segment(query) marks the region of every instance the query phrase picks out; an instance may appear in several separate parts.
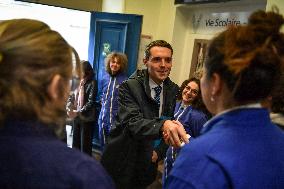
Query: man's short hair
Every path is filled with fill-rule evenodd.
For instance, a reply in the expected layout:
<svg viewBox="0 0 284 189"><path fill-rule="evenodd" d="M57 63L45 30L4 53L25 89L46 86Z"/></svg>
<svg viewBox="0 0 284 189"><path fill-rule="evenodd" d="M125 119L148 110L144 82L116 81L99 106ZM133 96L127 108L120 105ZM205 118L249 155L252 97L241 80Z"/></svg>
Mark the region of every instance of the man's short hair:
<svg viewBox="0 0 284 189"><path fill-rule="evenodd" d="M171 54L173 54L173 49L171 45L167 42L164 40L156 40L154 41L153 41L147 45L145 50L144 57L145 60L149 60L149 58L151 54L150 55L150 50L151 48L156 46L160 47L164 47L169 49L171 50Z"/></svg>

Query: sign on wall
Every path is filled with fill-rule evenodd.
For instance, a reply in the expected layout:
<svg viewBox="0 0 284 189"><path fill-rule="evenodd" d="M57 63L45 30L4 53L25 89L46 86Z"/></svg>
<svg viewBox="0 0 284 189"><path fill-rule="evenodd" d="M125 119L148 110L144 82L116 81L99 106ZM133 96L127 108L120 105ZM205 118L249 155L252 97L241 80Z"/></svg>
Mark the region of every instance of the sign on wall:
<svg viewBox="0 0 284 189"><path fill-rule="evenodd" d="M248 18L251 13L252 12L223 12L221 13L194 13L193 12L191 24L192 22L192 27L193 33L204 34L213 34L221 31L225 29L230 25L236 25L246 24L248 20Z"/></svg>
<svg viewBox="0 0 284 189"><path fill-rule="evenodd" d="M143 62L144 54L146 46L152 41L152 36L150 35L146 35L142 34L140 40L139 50L137 64L137 69L144 69L146 68Z"/></svg>

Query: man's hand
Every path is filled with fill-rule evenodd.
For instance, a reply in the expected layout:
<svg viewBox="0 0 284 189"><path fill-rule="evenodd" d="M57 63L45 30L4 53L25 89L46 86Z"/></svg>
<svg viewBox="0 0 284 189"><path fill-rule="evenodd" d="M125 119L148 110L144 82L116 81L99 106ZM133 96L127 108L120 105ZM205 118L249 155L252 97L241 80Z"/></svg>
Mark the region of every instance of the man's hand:
<svg viewBox="0 0 284 189"><path fill-rule="evenodd" d="M182 147L181 146L181 144L182 142L187 143L189 142L188 137L185 130L183 126L179 121L174 121L168 120L164 122L162 129L164 137L163 137L166 143L176 148Z"/></svg>

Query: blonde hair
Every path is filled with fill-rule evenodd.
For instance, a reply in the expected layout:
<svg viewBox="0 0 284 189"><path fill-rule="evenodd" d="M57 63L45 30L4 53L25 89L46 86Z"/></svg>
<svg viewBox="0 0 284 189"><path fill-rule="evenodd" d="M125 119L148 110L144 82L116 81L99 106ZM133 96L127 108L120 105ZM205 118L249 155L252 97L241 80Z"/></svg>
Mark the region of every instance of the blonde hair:
<svg viewBox="0 0 284 189"><path fill-rule="evenodd" d="M72 52L74 52L77 66L78 64L78 56L76 52L64 39L59 33L53 30L43 22L27 19L16 19L0 22L0 52L1 56L0 67L0 122L10 117L14 117L22 119L37 119L44 123L64 123L65 108L64 103L56 103L52 101L48 93L48 87L53 77L57 74L62 77L61 85L60 89L62 94L66 93L67 85L72 73Z"/></svg>

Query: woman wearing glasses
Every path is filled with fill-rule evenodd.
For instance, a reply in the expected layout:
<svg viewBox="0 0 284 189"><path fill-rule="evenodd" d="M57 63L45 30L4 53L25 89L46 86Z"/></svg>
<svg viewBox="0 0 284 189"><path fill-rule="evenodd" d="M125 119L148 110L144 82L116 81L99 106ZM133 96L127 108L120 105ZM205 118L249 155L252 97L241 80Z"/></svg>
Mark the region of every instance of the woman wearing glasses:
<svg viewBox="0 0 284 189"><path fill-rule="evenodd" d="M193 77L184 81L180 87L180 92L177 99L180 100L176 104L174 118L181 123L189 136L194 138L199 136L202 128L204 124L208 119L206 113L202 112L203 104L201 96L200 83L199 79ZM180 149L169 147L167 151L166 157L164 161L164 168L165 168L163 177L163 181L165 181L173 166L175 160L178 155Z"/></svg>
<svg viewBox="0 0 284 189"><path fill-rule="evenodd" d="M64 40L60 34L55 31L50 29L47 25L39 21L26 19L6 20L0 23L0 150L0 188L28 188L32 189L39 188L55 188L59 189L68 188L113 188L112 180L105 172L101 166L92 158L70 148L56 137L64 128L65 118L65 105L69 94L70 88L69 82L72 77L72 58L75 54L76 61L75 66L79 64L77 54L69 44ZM73 69L73 73L77 78L81 70Z"/></svg>

